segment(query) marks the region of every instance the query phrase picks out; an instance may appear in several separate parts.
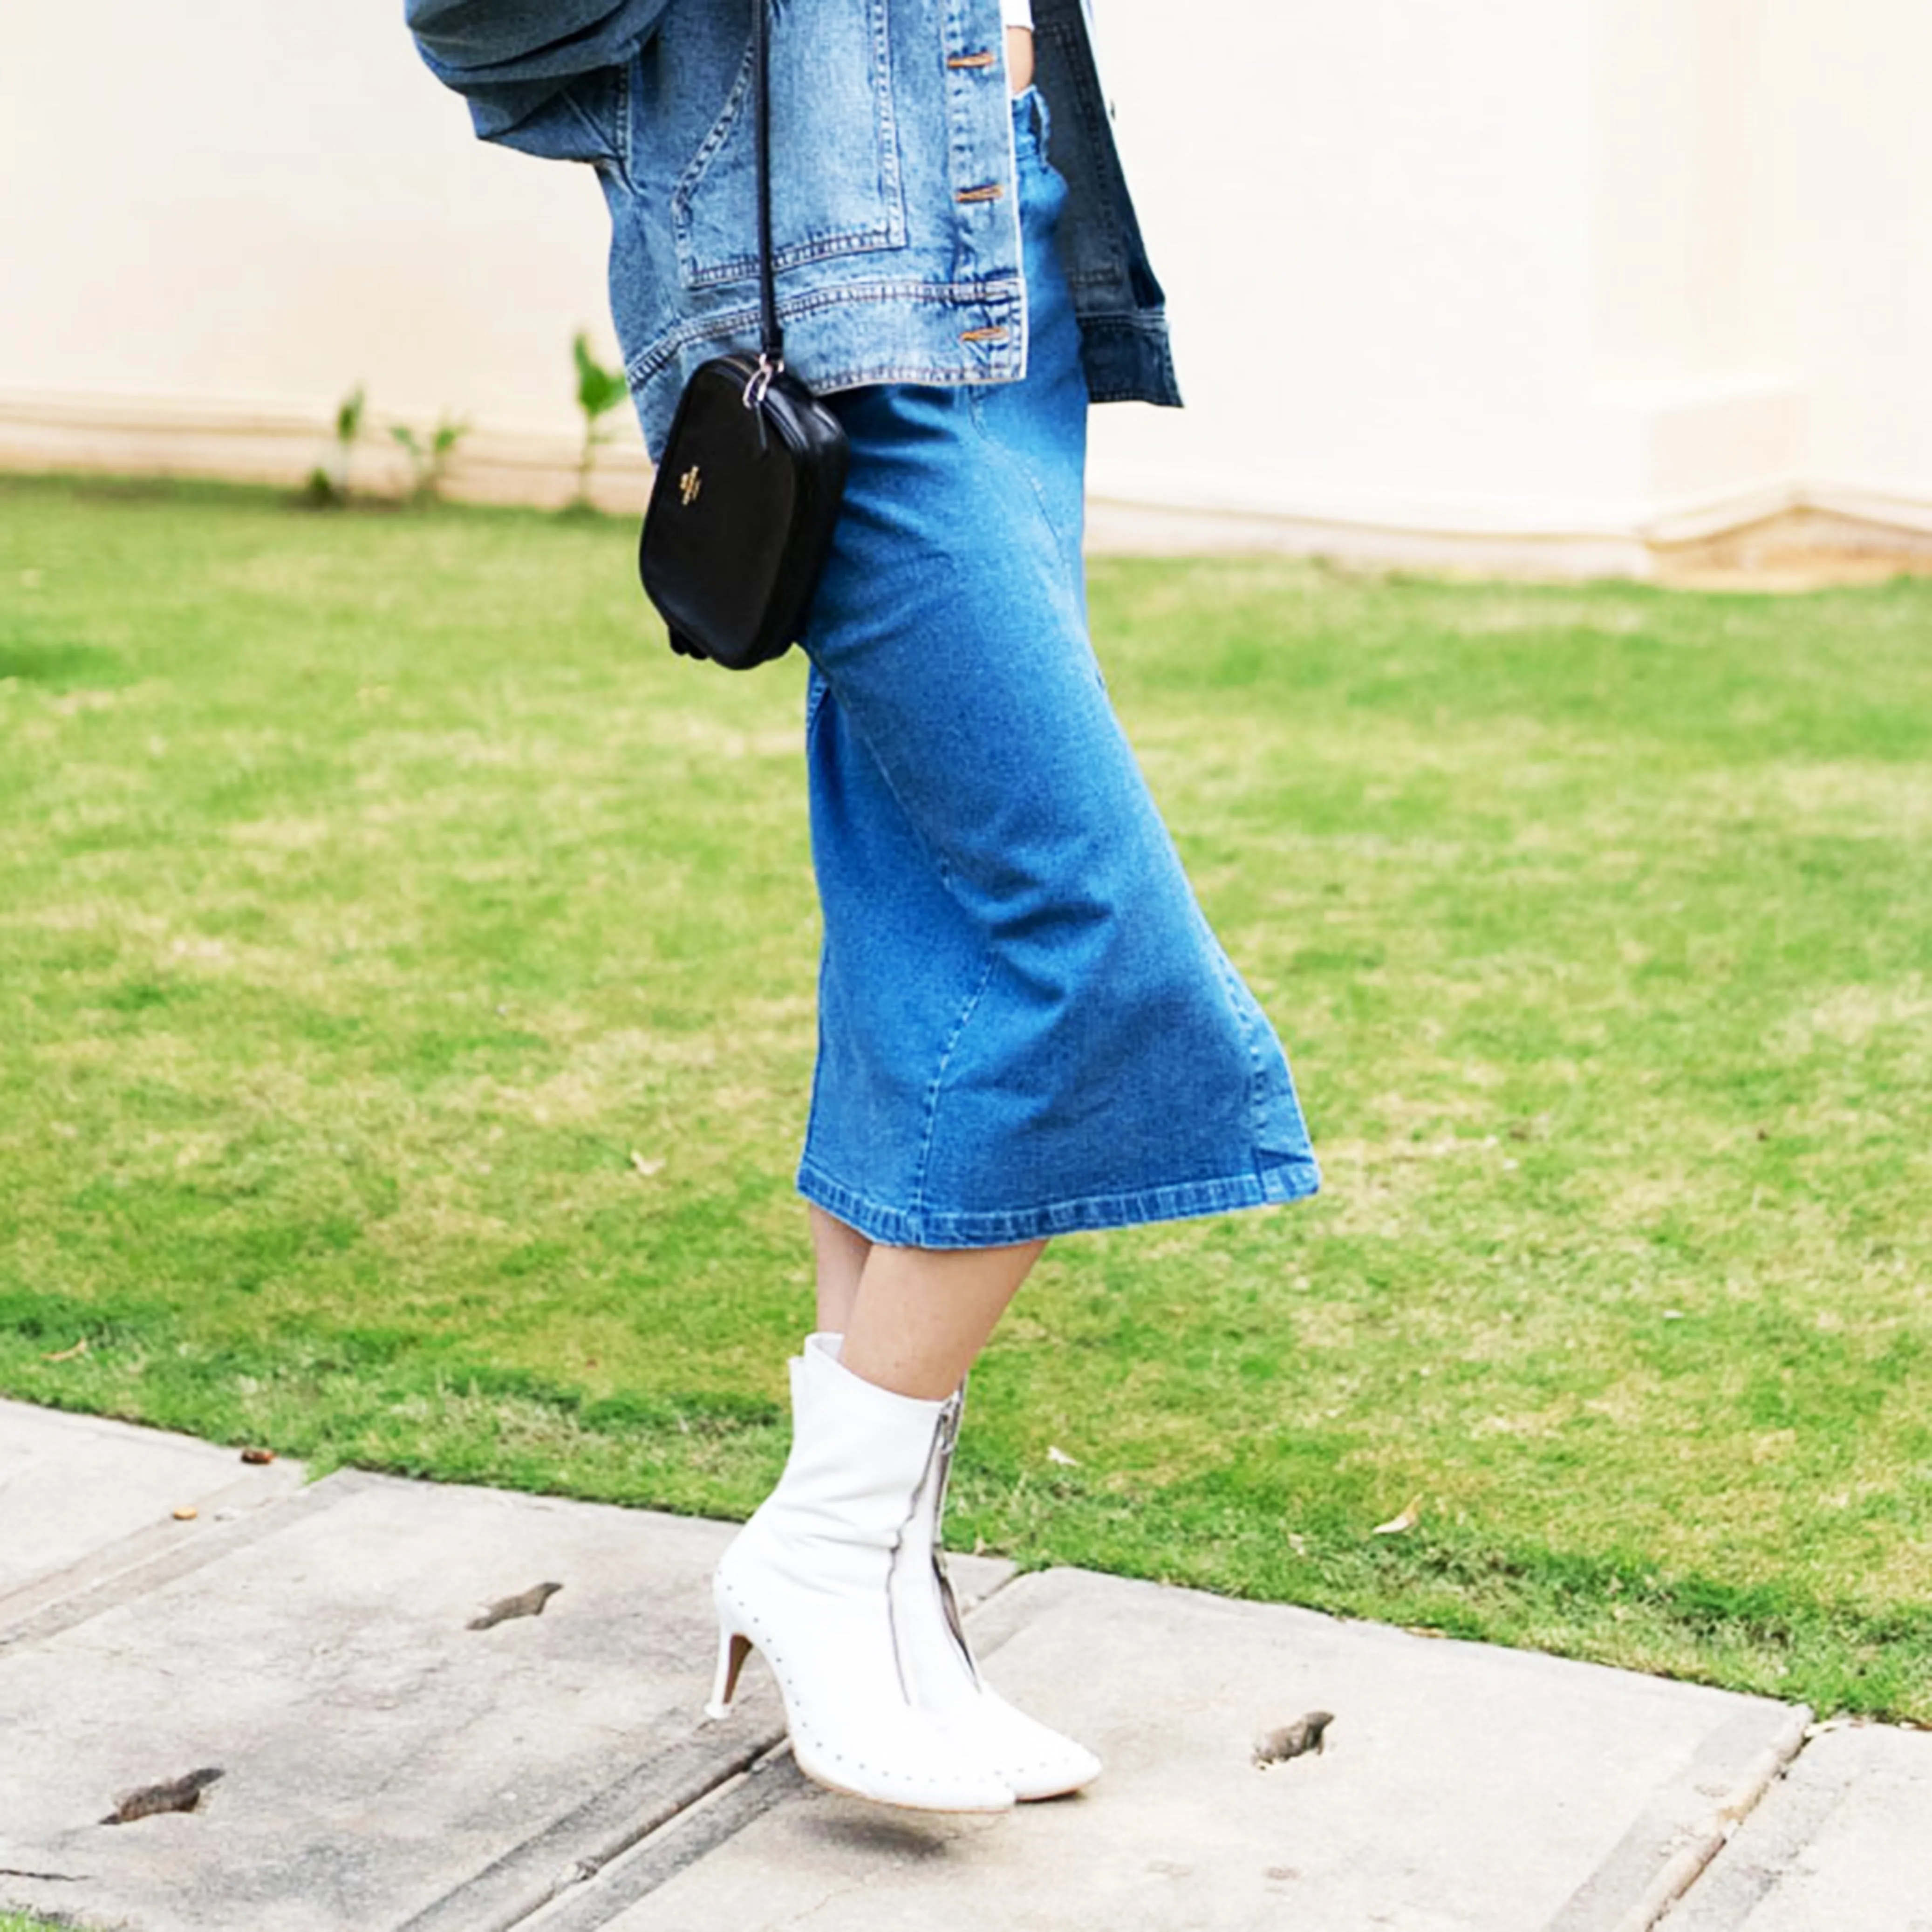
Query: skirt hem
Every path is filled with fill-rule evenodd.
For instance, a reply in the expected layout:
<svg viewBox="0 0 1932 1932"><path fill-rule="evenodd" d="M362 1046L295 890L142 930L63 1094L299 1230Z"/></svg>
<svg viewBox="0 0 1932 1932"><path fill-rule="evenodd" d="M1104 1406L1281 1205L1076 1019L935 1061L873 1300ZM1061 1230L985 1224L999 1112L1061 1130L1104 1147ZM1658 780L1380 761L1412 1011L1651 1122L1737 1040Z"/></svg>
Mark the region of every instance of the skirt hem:
<svg viewBox="0 0 1932 1932"><path fill-rule="evenodd" d="M1310 1156L1286 1156L1237 1175L1077 1198L1010 1210L956 1212L901 1209L875 1201L837 1181L807 1158L800 1166L796 1184L801 1195L870 1240L884 1246L936 1250L1004 1246L1064 1234L1211 1215L1306 1199L1319 1190L1319 1170Z"/></svg>

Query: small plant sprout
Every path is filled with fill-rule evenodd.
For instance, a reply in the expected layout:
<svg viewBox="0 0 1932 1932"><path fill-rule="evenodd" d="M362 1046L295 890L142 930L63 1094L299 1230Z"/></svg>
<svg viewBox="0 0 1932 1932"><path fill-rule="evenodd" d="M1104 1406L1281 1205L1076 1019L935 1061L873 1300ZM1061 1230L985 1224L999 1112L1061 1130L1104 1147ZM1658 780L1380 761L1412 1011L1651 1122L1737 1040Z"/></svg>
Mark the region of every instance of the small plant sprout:
<svg viewBox="0 0 1932 1932"><path fill-rule="evenodd" d="M601 419L628 398L628 385L621 369L608 369L598 363L591 352L587 333L580 330L572 344L577 376L576 399L584 419L584 437L579 460L574 508L588 508L590 480L596 446L609 440L609 433L598 428Z"/></svg>
<svg viewBox="0 0 1932 1932"><path fill-rule="evenodd" d="M366 394L364 387L360 384L338 407L334 427L336 450L333 481L338 496L346 502L350 491L350 472L354 448L361 436L365 415Z"/></svg>
<svg viewBox="0 0 1932 1932"><path fill-rule="evenodd" d="M410 502L423 506L440 500L450 463L460 441L469 431L470 424L445 416L424 437L407 424L392 424L389 434L404 452L410 466L411 479L408 496Z"/></svg>
<svg viewBox="0 0 1932 1932"><path fill-rule="evenodd" d="M334 421L334 451L328 466L318 466L310 472L304 491L304 501L315 508L339 507L346 504L350 496L351 462L355 446L361 436L365 415L366 397L364 386L359 384L338 406Z"/></svg>

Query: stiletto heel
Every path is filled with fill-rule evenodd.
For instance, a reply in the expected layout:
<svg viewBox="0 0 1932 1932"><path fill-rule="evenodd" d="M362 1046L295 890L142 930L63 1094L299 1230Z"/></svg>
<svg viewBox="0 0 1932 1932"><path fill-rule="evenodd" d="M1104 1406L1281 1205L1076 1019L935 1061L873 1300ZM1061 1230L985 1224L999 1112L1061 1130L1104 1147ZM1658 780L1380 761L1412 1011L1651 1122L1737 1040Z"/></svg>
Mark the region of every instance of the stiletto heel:
<svg viewBox="0 0 1932 1932"><path fill-rule="evenodd" d="M711 1701L705 1706L704 1715L709 1721L722 1721L729 1717L740 1672L752 1647L750 1639L727 1627L721 1628L719 1654Z"/></svg>

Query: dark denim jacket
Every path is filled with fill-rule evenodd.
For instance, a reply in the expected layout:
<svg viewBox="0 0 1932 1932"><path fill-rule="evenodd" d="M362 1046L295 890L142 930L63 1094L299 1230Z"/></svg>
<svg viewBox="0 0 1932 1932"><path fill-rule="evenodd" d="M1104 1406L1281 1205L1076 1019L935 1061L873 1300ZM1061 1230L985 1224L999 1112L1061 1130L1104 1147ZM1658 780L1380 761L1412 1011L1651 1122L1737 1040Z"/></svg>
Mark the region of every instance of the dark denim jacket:
<svg viewBox="0 0 1932 1932"><path fill-rule="evenodd" d="M999 0L770 0L774 232L788 362L822 391L888 380L942 384L1010 380L1025 373L1027 313ZM685 377L699 362L730 347L756 347L758 296L749 0L406 0L407 21L431 70L467 98L478 135L542 156L588 162L600 175L614 226L609 276L614 316L647 445L659 450ZM1053 161L1070 188L1059 241L1081 325L1092 398L1178 404L1160 287L1148 267L1097 76L1082 0L1035 0L1036 82L1052 111Z"/></svg>

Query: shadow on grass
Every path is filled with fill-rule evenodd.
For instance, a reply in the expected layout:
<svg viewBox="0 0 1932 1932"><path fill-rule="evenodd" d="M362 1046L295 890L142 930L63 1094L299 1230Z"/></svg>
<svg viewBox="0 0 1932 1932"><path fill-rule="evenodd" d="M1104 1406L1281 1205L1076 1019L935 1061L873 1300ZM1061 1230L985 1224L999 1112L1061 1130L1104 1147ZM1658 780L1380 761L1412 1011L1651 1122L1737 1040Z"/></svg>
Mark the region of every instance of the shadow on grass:
<svg viewBox="0 0 1932 1932"><path fill-rule="evenodd" d="M114 654L97 649L73 645L31 646L0 644L0 681L14 680L46 686L52 688L99 688L122 685L129 680L124 662Z"/></svg>

